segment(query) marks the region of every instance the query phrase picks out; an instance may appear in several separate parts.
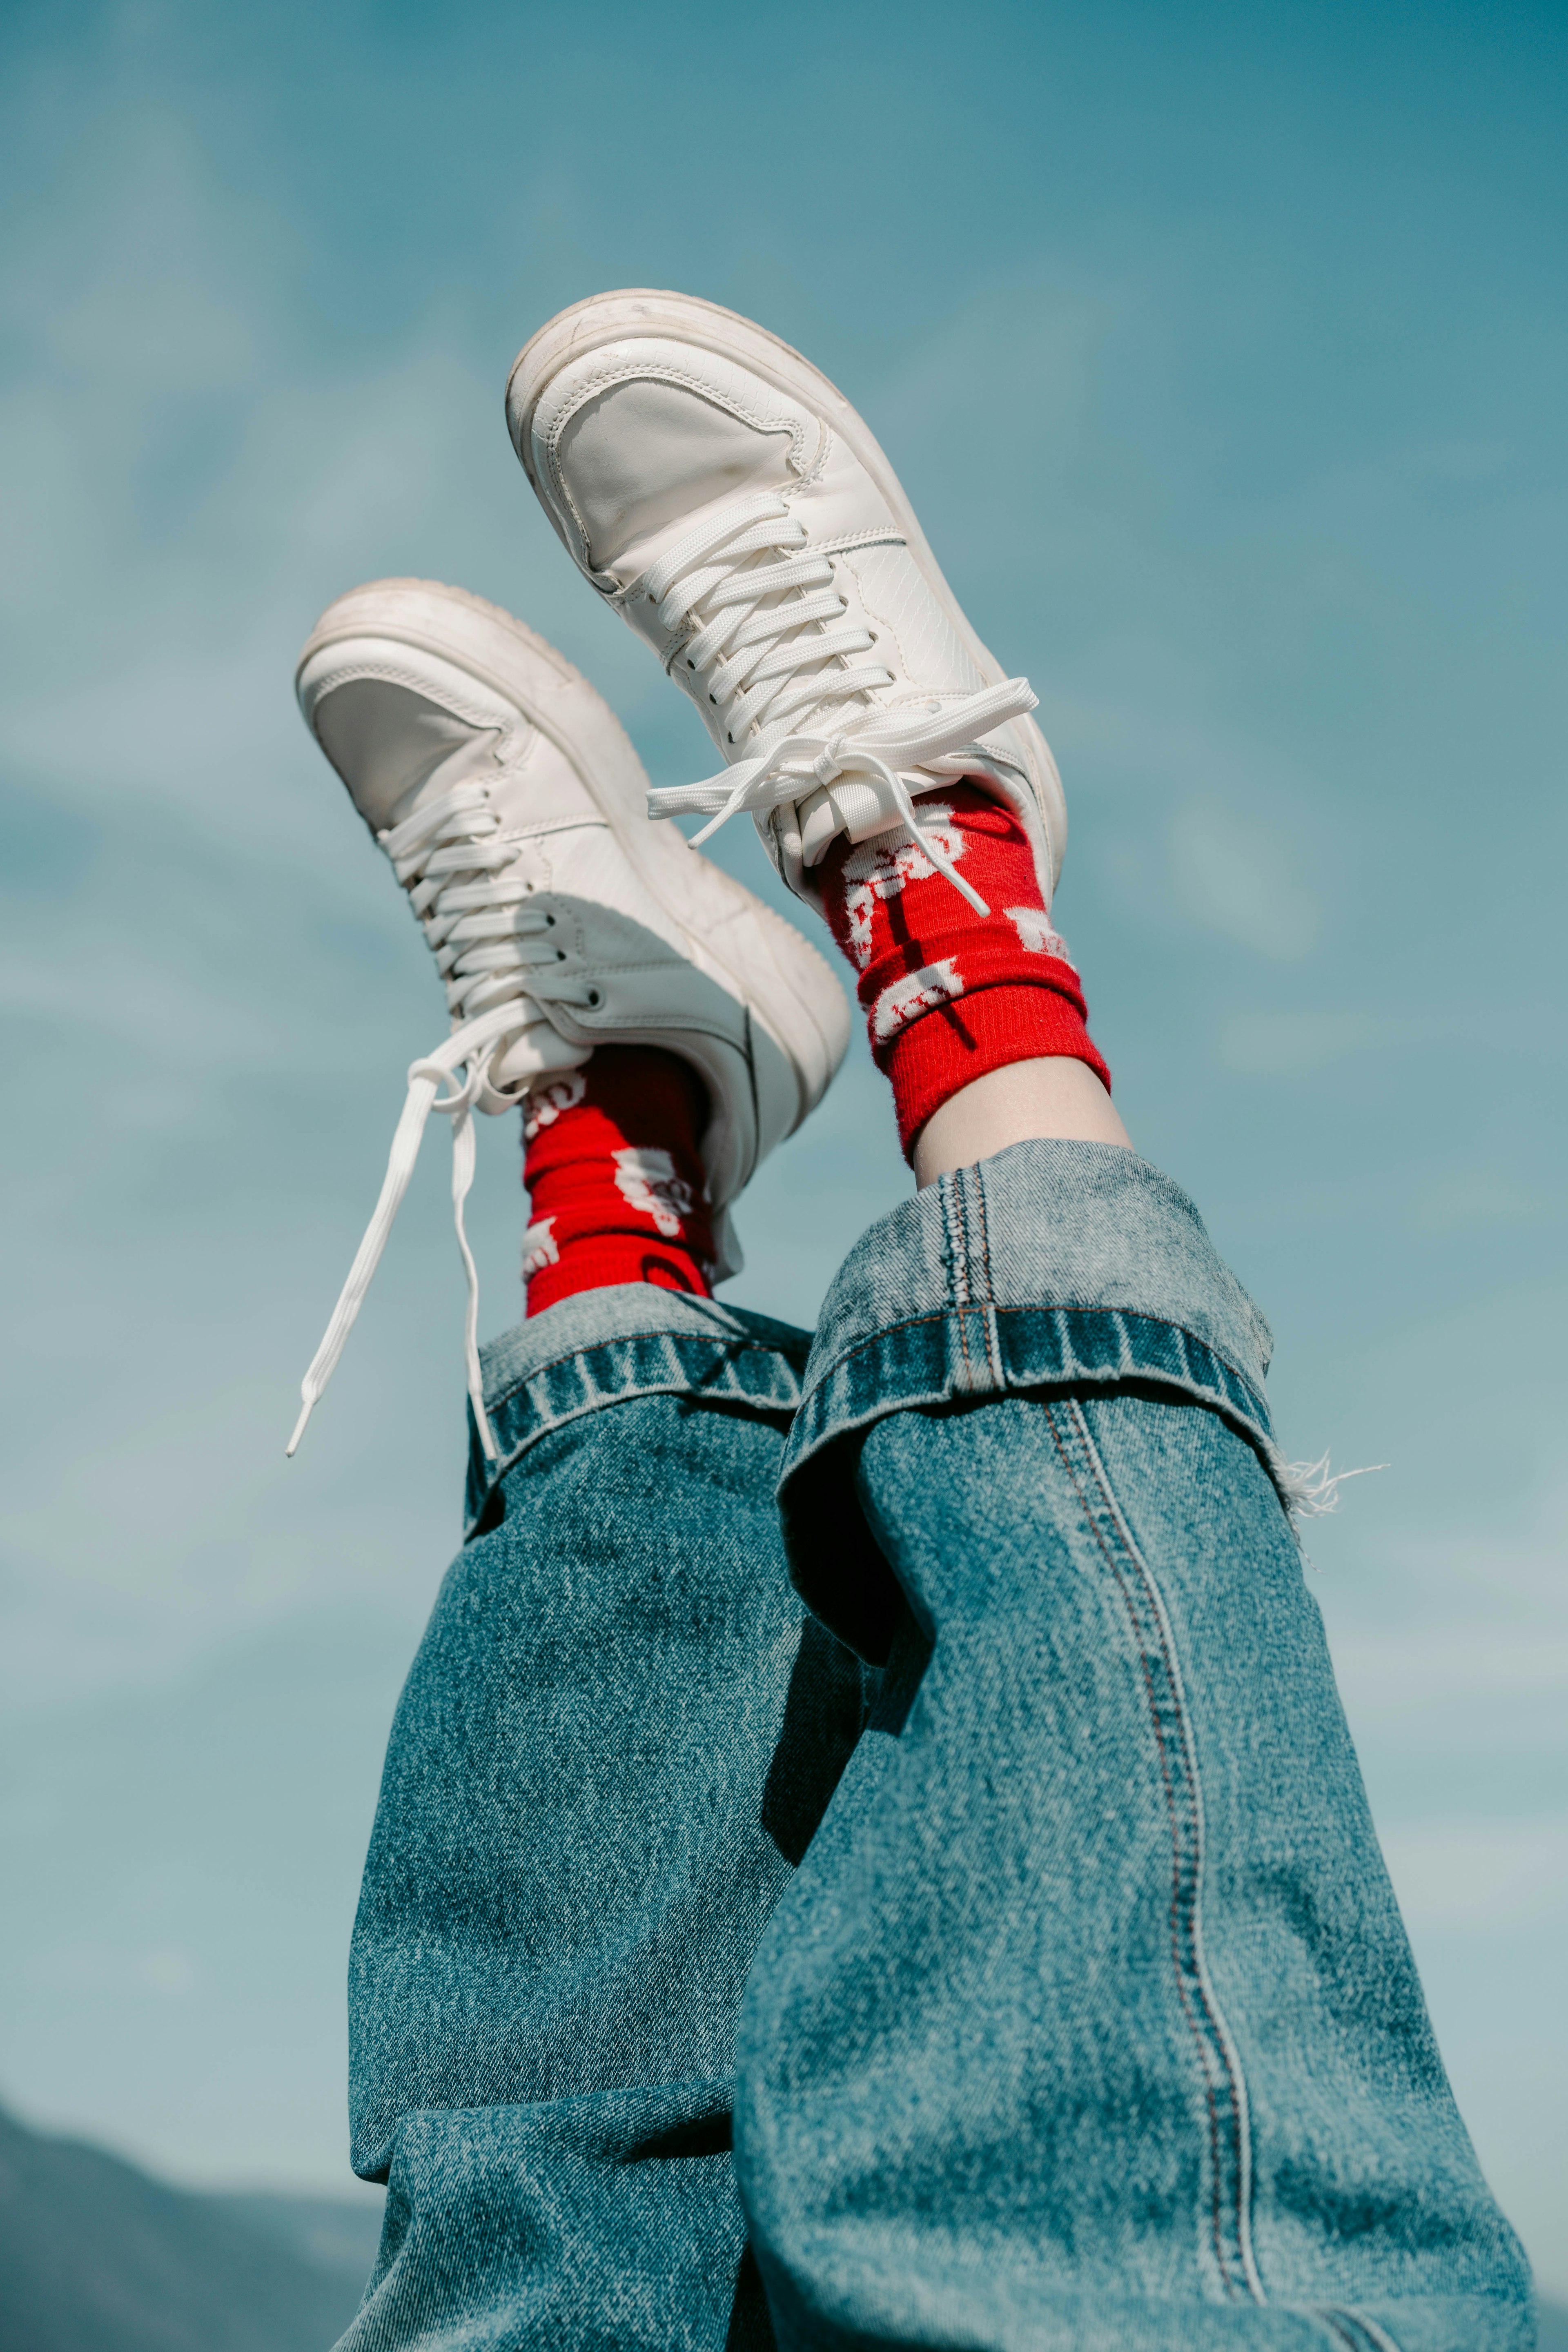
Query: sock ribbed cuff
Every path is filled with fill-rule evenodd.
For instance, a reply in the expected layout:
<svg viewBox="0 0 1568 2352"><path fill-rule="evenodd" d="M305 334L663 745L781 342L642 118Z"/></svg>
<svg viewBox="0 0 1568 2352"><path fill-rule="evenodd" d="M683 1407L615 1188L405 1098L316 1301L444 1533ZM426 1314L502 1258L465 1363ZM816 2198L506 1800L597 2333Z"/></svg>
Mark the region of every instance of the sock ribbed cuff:
<svg viewBox="0 0 1568 2352"><path fill-rule="evenodd" d="M712 1224L699 1144L706 1108L704 1089L694 1071L678 1056L659 1048L609 1046L598 1048L586 1066L537 1088L524 1110L525 1181L532 1214L524 1243L523 1270L530 1317L584 1289L634 1282L709 1297L714 1274Z"/></svg>
<svg viewBox="0 0 1568 2352"><path fill-rule="evenodd" d="M624 1284L642 1284L699 1297L711 1296L707 1272L690 1251L670 1244L650 1243L643 1234L595 1233L576 1237L543 1234L536 1224L531 1225L525 1244L526 1310L530 1318L582 1290Z"/></svg>
<svg viewBox="0 0 1568 2352"><path fill-rule="evenodd" d="M974 782L965 780L920 796L918 831L893 831L859 844L835 843L822 867L823 904L836 940L855 968L874 1058L892 1083L900 1141L909 1159L922 1126L946 1100L988 1072L1020 1061L1050 1057L1079 1058L1110 1090L1110 1070L1088 1035L1086 1006L1078 972L1044 903L1032 844L1016 811ZM934 860L939 849L988 905L984 917L974 911Z"/></svg>
<svg viewBox="0 0 1568 2352"><path fill-rule="evenodd" d="M936 1003L884 1044L873 1041L873 1056L892 1084L900 1144L910 1160L920 1131L941 1106L974 1080L994 1070L1022 1061L1052 1056L1082 1060L1110 1090L1110 1072L1087 1033L1084 1002L1069 965L1057 963L1063 982L1044 977L983 987L948 1003Z"/></svg>

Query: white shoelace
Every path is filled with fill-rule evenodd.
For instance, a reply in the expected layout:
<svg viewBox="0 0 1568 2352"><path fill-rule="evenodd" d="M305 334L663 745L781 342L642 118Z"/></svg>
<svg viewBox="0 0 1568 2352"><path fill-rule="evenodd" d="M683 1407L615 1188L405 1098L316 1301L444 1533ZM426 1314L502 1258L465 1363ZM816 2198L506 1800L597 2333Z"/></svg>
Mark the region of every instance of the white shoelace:
<svg viewBox="0 0 1568 2352"><path fill-rule="evenodd" d="M864 777L879 784L936 866L983 918L990 910L931 834L921 826L911 793L947 775L994 767L975 739L1037 707L1026 679L1015 678L960 698L881 709L868 702L870 694L897 682L885 667L851 661L876 643L872 631L842 619L847 609L826 554L790 555L807 542L806 530L782 496L764 493L732 504L689 532L651 567L641 583L670 633L695 615L703 625L675 658L698 677L714 707L739 691L728 719L729 741L748 746L745 755L714 778L650 793L649 813L661 816L700 813L710 820L693 838L698 845L735 813L768 813L843 778ZM753 559L771 551L782 560L760 565ZM837 708L867 697L858 712Z"/></svg>
<svg viewBox="0 0 1568 2352"><path fill-rule="evenodd" d="M533 1017L535 1003L594 1001L586 983L545 988L542 974L563 957L546 939L556 919L530 904L531 887L517 865L517 845L491 838L501 830L484 785L458 785L380 838L426 929L459 1024L437 1051L413 1063L381 1193L323 1338L301 1385L302 1408L286 1450L291 1456L335 1368L372 1281L414 1170L428 1116L437 1109L453 1119L453 1217L468 1288L464 1345L468 1391L482 1446L491 1460L498 1453L484 1407L478 1345L478 1274L465 1230L464 1210L475 1167L474 1108L500 1112L514 1100L490 1086L489 1075L498 1046Z"/></svg>

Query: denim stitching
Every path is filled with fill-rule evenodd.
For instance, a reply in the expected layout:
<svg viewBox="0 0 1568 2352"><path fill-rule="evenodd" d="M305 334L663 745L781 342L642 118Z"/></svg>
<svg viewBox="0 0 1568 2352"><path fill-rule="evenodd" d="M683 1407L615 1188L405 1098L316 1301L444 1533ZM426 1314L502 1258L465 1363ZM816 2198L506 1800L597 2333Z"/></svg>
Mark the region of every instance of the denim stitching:
<svg viewBox="0 0 1568 2352"><path fill-rule="evenodd" d="M961 1307L968 1304L971 1293L971 1273L967 1227L963 1192L962 1171L956 1171L946 1181L946 1212L951 1221L953 1239L955 1282L955 1301Z"/></svg>
<svg viewBox="0 0 1568 2352"><path fill-rule="evenodd" d="M943 1223L950 1247L950 1279L962 1365L958 1377L959 1387L966 1391L974 1388L969 1352L966 1311L970 1297L970 1266L962 1185L963 1171L941 1180Z"/></svg>
<svg viewBox="0 0 1568 2352"><path fill-rule="evenodd" d="M984 1393L1006 1386L997 1347L983 1194L977 1168L955 1171L950 1181L963 1255L962 1296L955 1295L953 1309L962 1360L956 1383L964 1393ZM972 1318L979 1318L984 1336L984 1359L983 1367L972 1349L970 1325ZM977 1283L976 1234L982 1279Z"/></svg>
<svg viewBox="0 0 1568 2352"><path fill-rule="evenodd" d="M1203 1952L1201 1917L1204 1823L1196 1758L1173 1640L1163 1597L1119 1507L1078 1400L1071 1399L1065 1412L1102 1507L1097 1511L1063 1440L1055 1406L1044 1408L1059 1456L1078 1496L1085 1522L1117 1586L1139 1658L1159 1760L1172 1839L1171 1942L1177 1992L1196 2054L1208 2113L1211 2172L1210 2226L1216 2264L1226 2293L1265 2300L1250 2242L1250 2147L1245 2085L1237 2055L1209 1978ZM1216 2098L1216 2076L1223 2079L1230 2114L1224 2119ZM1156 1668L1165 1690L1156 1689ZM1106 1522L1117 1544L1107 1541Z"/></svg>
<svg viewBox="0 0 1568 2352"><path fill-rule="evenodd" d="M1139 1351L1136 1328L1152 1318L1128 1318L1118 1310L1075 1306L994 1309L1000 1339L1003 1326L1021 1325L1024 1333L1044 1322L1058 1335L1057 1360L1049 1369L1000 1360L996 1393L1028 1393L1046 1386L1086 1384L1099 1389L1128 1377L1150 1379L1219 1414L1259 1455L1275 1484L1276 1453L1266 1409L1242 1377L1193 1336L1164 1325L1182 1340L1183 1374ZM877 1338L860 1341L810 1381L796 1410L780 1486L785 1488L826 1444L900 1410L917 1408L967 1391L962 1370L951 1360L952 1339L926 1363L888 1362L889 1344L939 1329L959 1318L952 1306L891 1323ZM1118 1328L1118 1369L1106 1369L1082 1358L1068 1319L1082 1316L1101 1322L1113 1315Z"/></svg>
<svg viewBox="0 0 1568 2352"><path fill-rule="evenodd" d="M973 1195L974 1214L980 1243L980 1253L983 1274L983 1297L987 1304L994 1302L994 1283L990 1260L988 1223L983 1169L977 1164L968 1174Z"/></svg>
<svg viewBox="0 0 1568 2352"><path fill-rule="evenodd" d="M1322 2320L1337 2343L1351 2352L1399 2352L1399 2347L1382 2326L1361 2313L1344 2307L1322 2306L1314 2315Z"/></svg>
<svg viewBox="0 0 1568 2352"><path fill-rule="evenodd" d="M958 1170L953 1176L953 1196L963 1239L963 1297L958 1309L959 1334L964 1368L963 1387L967 1391L980 1389L971 1354L969 1330L970 1309L974 1296L973 1251L970 1234L970 1211L966 1170Z"/></svg>
<svg viewBox="0 0 1568 2352"><path fill-rule="evenodd" d="M1268 1446L1271 1438L1271 1425L1264 1398L1252 1383L1209 1344L1165 1318L1089 1300L1021 1303L998 1307L997 1314L1010 1318L1074 1315L1116 1319L1125 1335L1128 1322L1156 1325L1178 1334L1185 1351L1194 1348L1226 1375L1226 1401L1247 1422L1256 1440ZM948 1257L948 1286L953 1292L955 1304L936 1307L923 1314L894 1318L879 1325L875 1332L854 1339L817 1370L809 1365L801 1405L807 1409L825 1388L858 1360L876 1353L889 1338L942 1324L955 1312L958 1285L952 1255ZM1129 1357L1129 1372L1133 1376L1159 1376L1156 1370L1140 1364L1135 1355ZM1187 1385L1174 1375L1165 1375L1173 1388ZM999 1385L1013 1387L1004 1375Z"/></svg>
<svg viewBox="0 0 1568 2352"><path fill-rule="evenodd" d="M492 1416L504 1405L549 1372L574 1365L611 1349L634 1348L641 1341L658 1339L678 1349L683 1342L700 1348L722 1350L730 1360L743 1354L760 1354L776 1359L782 1356L798 1384L805 1366L794 1364L782 1346L740 1334L710 1334L698 1329L678 1333L663 1331L616 1332L569 1349L517 1376L493 1394L487 1394L487 1408Z"/></svg>
<svg viewBox="0 0 1568 2352"><path fill-rule="evenodd" d="M553 1358L510 1384L489 1408L504 1444L501 1455L471 1488L463 1540L470 1538L490 1495L532 1446L571 1422L609 1405L659 1394L718 1397L765 1417L792 1417L799 1402L799 1374L764 1342L667 1333L623 1334ZM771 1360L772 1379L752 1384L743 1378L738 1358L743 1355ZM647 1341L654 1342L639 1370L637 1350Z"/></svg>
<svg viewBox="0 0 1568 2352"><path fill-rule="evenodd" d="M991 1264L989 1236L989 1213L983 1164L977 1164L973 1172L980 1234L984 1287L986 1343L988 1365L995 1388L1005 1389L1005 1369L1001 1357L995 1300L994 1280Z"/></svg>

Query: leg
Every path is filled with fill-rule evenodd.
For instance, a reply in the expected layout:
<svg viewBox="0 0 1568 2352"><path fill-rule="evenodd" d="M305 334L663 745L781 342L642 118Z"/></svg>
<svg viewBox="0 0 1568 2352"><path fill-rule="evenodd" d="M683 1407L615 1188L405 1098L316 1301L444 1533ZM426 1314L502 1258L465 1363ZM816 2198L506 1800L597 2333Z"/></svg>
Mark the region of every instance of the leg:
<svg viewBox="0 0 1568 2352"><path fill-rule="evenodd" d="M1289 1519L1261 1390L1262 1328L1181 1193L1130 1152L1090 1143L1031 1141L944 1179L876 1227L847 1265L825 1313L784 1486L796 1579L827 1620L890 1663L884 1702L763 1943L749 1985L740 2042L737 2168L783 2346L1074 2347L1150 2352L1247 2344L1458 2352L1529 2344L1528 2276L1456 2116L1375 1838ZM857 1512L864 1531L855 1582L839 1586L825 1531Z"/></svg>
<svg viewBox="0 0 1568 2352"><path fill-rule="evenodd" d="M390 2183L378 2269L343 2352L462 2344L719 2349L768 2340L728 2155L733 2016L755 1940L859 1727L859 1669L802 1611L784 1571L773 1493L803 1336L678 1294L628 1285L583 1294L522 1326L487 1355L487 1401L501 1452L498 1473L477 1452L471 1537L447 1578L396 1716L355 1931L351 1970L353 2159L361 2175Z"/></svg>
<svg viewBox="0 0 1568 2352"><path fill-rule="evenodd" d="M809 1837L859 1723L860 1667L805 1615L788 1586L772 1493L807 1343L804 1335L716 1306L710 1285L737 1262L726 1213L763 1156L812 1108L844 1050L847 1010L835 976L787 925L643 814L646 778L608 709L548 646L496 608L439 584L392 580L338 599L311 635L298 679L303 711L398 875L437 957L455 1028L413 1070L380 1203L305 1387L296 1444L347 1338L433 1107L453 1117L458 1234L474 1148L471 1112L526 1104L528 1321L479 1360L471 1258L468 1357L475 1441L468 1542L443 1589L395 1721L351 1962L353 2162L390 2186L381 2259L347 2345L358 2352L468 2346L700 2352L768 2340L729 2159L731 2045L740 1986L767 1910Z"/></svg>
<svg viewBox="0 0 1568 2352"><path fill-rule="evenodd" d="M825 916L849 961L921 1195L872 1229L842 1270L816 1338L782 1488L795 1581L825 1620L889 1672L877 1717L758 1952L742 2010L736 2118L737 2171L783 2345L1157 2352L1242 2344L1462 2352L1529 2343L1528 2279L1454 2113L1372 1831L1280 1495L1289 1491L1262 1397L1268 1336L1183 1195L1128 1150L1051 903L1066 839L1062 792L1024 679L1006 677L958 608L882 450L843 395L765 330L692 298L645 292L594 298L541 329L518 359L508 394L513 441L565 547L659 656L708 726L724 772L653 796L664 814L751 812L784 880Z"/></svg>

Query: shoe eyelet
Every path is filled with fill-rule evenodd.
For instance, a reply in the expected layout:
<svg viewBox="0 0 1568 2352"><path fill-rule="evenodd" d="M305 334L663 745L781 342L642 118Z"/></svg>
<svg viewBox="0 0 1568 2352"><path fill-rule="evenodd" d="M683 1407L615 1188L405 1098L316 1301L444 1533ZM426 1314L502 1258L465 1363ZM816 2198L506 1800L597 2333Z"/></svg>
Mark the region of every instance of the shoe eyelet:
<svg viewBox="0 0 1568 2352"><path fill-rule="evenodd" d="M556 922L556 919L553 913L547 913L544 919L545 928L553 928ZM528 886L531 889L533 886L531 884Z"/></svg>
<svg viewBox="0 0 1568 2352"><path fill-rule="evenodd" d="M587 991L587 1002L590 1007L596 1008L602 1003L602 993L597 988Z"/></svg>
<svg viewBox="0 0 1568 2352"><path fill-rule="evenodd" d="M708 698L710 706L717 708L717 698L713 694L710 694Z"/></svg>
<svg viewBox="0 0 1568 2352"><path fill-rule="evenodd" d="M554 952L556 961L563 961L566 960L566 953L563 950L557 949Z"/></svg>

